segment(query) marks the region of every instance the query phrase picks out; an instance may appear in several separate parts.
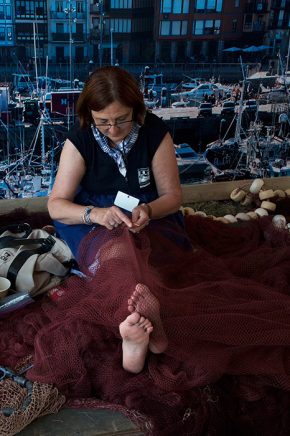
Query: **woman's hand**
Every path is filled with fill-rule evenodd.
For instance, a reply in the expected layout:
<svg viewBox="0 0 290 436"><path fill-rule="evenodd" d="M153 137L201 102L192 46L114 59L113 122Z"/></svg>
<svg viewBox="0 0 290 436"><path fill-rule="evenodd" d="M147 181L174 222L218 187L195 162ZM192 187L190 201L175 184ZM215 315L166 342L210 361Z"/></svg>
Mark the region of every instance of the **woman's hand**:
<svg viewBox="0 0 290 436"><path fill-rule="evenodd" d="M132 229L132 222L128 216L121 211L121 209L116 206L112 206L107 208L96 208L92 209L90 217L92 221L105 227L110 230L114 229L123 223Z"/></svg>
<svg viewBox="0 0 290 436"><path fill-rule="evenodd" d="M133 226L129 230L134 233L139 233L142 229L148 225L150 220L149 215L149 210L146 204L142 204L135 207L132 211L132 222Z"/></svg>

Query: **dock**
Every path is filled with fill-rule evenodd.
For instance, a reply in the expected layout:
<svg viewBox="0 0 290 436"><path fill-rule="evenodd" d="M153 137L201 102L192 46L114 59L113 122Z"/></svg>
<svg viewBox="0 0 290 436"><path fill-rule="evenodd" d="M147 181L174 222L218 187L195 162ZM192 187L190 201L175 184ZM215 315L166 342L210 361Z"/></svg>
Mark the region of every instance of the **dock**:
<svg viewBox="0 0 290 436"><path fill-rule="evenodd" d="M151 111L165 121L168 121L174 119L181 119L179 120L188 119L194 119L198 117L198 107L189 107L181 108L183 107L175 108L169 107L171 108L156 108ZM259 114L263 115L264 114L271 114L275 108L280 112L281 104L272 105L274 104L259 104ZM212 110L213 116L220 116L222 107L220 106L213 106ZM203 116L199 119L205 119Z"/></svg>

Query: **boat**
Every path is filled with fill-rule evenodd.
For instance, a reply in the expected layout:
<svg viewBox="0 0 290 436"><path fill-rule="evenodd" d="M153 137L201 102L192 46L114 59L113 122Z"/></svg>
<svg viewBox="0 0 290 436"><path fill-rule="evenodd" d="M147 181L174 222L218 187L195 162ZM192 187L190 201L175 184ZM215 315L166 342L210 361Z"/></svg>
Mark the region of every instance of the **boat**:
<svg viewBox="0 0 290 436"><path fill-rule="evenodd" d="M147 97L151 98L159 96L163 93L164 94L168 92L168 90L176 89L177 83L164 83L164 77L163 73L155 72L150 71L150 67L145 65L144 71L140 74L139 79L140 88L146 99Z"/></svg>
<svg viewBox="0 0 290 436"><path fill-rule="evenodd" d="M290 138L277 136L273 126L265 126L255 121L250 124L250 127L243 136L230 138L223 140L218 140L208 145L205 151L205 156L214 166L223 171L228 170L227 175L236 179L243 177L248 177L250 178L288 175L286 170L287 164L290 158ZM261 133L264 128L267 133ZM281 167L278 172L278 166Z"/></svg>
<svg viewBox="0 0 290 436"><path fill-rule="evenodd" d="M212 181L222 180L226 180L238 179L242 177L257 178L269 177L275 171L270 169L274 162L282 159L285 163L290 157L290 139L280 127L279 133L277 134L275 125L271 126L265 126L258 120L258 105L256 101L252 99L244 103L244 94L246 79L244 76L241 92L241 96L238 110L223 138L221 138L207 145L204 155L215 167L224 172L223 177L220 173L218 177L214 177ZM242 127L242 120L246 116L250 118L250 123L247 131ZM229 131L234 121L236 123L234 137L227 137ZM279 172L275 170L276 177Z"/></svg>
<svg viewBox="0 0 290 436"><path fill-rule="evenodd" d="M206 83L201 83L195 87L181 91L177 92L171 92L171 101L179 101L183 99L203 100L206 97L214 96L214 98L220 100L226 98L230 98L232 94L232 87L223 85L219 83L205 82Z"/></svg>
<svg viewBox="0 0 290 436"><path fill-rule="evenodd" d="M286 159L276 159L269 162L269 176L272 177L277 177L290 176L290 159L288 158Z"/></svg>
<svg viewBox="0 0 290 436"><path fill-rule="evenodd" d="M290 86L290 71L284 71L286 72L282 75L277 77L276 82L279 84L284 85L288 87Z"/></svg>
<svg viewBox="0 0 290 436"><path fill-rule="evenodd" d="M178 108L182 107L183 108L190 107L192 102L190 100L182 99L179 101L173 102L171 105L172 108Z"/></svg>
<svg viewBox="0 0 290 436"><path fill-rule="evenodd" d="M281 85L277 85L277 84L273 87L266 87L261 84L260 83L259 94L259 101L264 101L267 103L272 103L285 102L288 98L288 89L283 84Z"/></svg>
<svg viewBox="0 0 290 436"><path fill-rule="evenodd" d="M191 181L191 183L196 182L206 182L214 166L205 158L203 154L196 152L189 144L185 143L180 144L175 146L175 151L178 168L181 182Z"/></svg>
<svg viewBox="0 0 290 436"><path fill-rule="evenodd" d="M40 119L35 131L34 137L29 145L21 143L17 151L13 150L7 149L6 159L1 162L0 169L0 199L6 199L48 196L52 188L57 167L56 158L62 147L62 142L57 136L48 113L43 110L40 115ZM47 137L47 132L49 132L49 140Z"/></svg>

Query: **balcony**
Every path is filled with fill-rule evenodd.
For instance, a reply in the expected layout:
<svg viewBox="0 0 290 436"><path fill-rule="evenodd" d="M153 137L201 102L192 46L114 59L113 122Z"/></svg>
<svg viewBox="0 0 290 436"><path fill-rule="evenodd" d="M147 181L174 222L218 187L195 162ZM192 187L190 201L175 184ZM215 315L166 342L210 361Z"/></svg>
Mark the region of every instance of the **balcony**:
<svg viewBox="0 0 290 436"><path fill-rule="evenodd" d="M243 28L243 32L264 32L265 30L265 23L260 23L254 22L256 23L244 23Z"/></svg>
<svg viewBox="0 0 290 436"><path fill-rule="evenodd" d="M50 19L59 19L64 20L68 18L68 14L63 11L61 12L51 11L49 12L50 16ZM78 20L84 20L86 19L86 15L85 12L73 12L72 14L72 18L76 18Z"/></svg>
<svg viewBox="0 0 290 436"><path fill-rule="evenodd" d="M281 6L282 2L282 0L273 0L271 4L271 9L275 9L280 11L282 9L283 11L283 9L287 11L288 10L290 10L290 4L288 0L284 3L283 1L283 6Z"/></svg>
<svg viewBox="0 0 290 436"><path fill-rule="evenodd" d="M66 17L66 16L65 12L61 12L51 11L49 13L51 19L65 19Z"/></svg>
<svg viewBox="0 0 290 436"><path fill-rule="evenodd" d="M266 13L268 12L268 8L267 3L260 1L262 2L257 1L249 4L246 4L245 7L244 12L247 13L252 13L257 14Z"/></svg>
<svg viewBox="0 0 290 436"><path fill-rule="evenodd" d="M53 33L51 34L53 43L54 42L67 42L68 44L70 36L69 33L70 32L62 33L58 32L60 33ZM84 34L82 34L72 33L72 39L74 43L84 43L86 40L86 38Z"/></svg>

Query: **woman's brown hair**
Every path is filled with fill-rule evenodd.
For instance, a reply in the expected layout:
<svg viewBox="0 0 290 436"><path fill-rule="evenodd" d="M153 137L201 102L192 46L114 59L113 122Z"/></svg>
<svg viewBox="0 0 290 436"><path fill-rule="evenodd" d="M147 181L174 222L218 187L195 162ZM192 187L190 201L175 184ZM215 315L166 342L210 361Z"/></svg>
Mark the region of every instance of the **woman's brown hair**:
<svg viewBox="0 0 290 436"><path fill-rule="evenodd" d="M109 66L96 69L85 82L85 86L78 99L76 107L80 123L81 128L87 128L93 121L91 111L100 111L109 105L116 101L128 107L133 108L133 119L140 124L143 124L146 111L146 107L144 103L143 95L135 78L125 70L119 67L113 66Z"/></svg>

